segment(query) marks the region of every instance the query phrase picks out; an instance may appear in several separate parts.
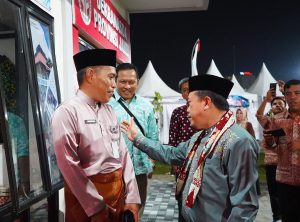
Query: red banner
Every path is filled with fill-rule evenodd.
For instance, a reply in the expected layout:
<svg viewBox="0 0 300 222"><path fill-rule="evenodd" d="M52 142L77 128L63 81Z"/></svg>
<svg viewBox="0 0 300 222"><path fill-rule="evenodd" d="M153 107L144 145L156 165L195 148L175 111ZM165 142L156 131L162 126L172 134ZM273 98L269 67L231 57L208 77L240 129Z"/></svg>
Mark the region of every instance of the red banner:
<svg viewBox="0 0 300 222"><path fill-rule="evenodd" d="M91 38L92 38L104 48L113 49L117 51L117 59L123 62L130 62L131 60L130 30L130 27L126 21L118 12L114 7L109 0L74 0L74 25L79 29L79 33L83 32Z"/></svg>

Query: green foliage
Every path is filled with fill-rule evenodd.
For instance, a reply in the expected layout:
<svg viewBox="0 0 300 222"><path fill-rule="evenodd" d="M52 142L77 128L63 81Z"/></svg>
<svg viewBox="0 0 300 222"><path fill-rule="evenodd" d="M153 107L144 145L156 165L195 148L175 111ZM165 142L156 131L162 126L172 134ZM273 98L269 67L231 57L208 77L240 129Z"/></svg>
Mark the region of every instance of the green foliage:
<svg viewBox="0 0 300 222"><path fill-rule="evenodd" d="M155 162L155 167L153 173L154 174L166 174L170 173L171 167L171 166L158 161Z"/></svg>
<svg viewBox="0 0 300 222"><path fill-rule="evenodd" d="M155 92L155 95L151 103L152 103L154 107L154 111L155 113L160 112L164 111L163 110L163 106L161 105L162 97L159 92Z"/></svg>

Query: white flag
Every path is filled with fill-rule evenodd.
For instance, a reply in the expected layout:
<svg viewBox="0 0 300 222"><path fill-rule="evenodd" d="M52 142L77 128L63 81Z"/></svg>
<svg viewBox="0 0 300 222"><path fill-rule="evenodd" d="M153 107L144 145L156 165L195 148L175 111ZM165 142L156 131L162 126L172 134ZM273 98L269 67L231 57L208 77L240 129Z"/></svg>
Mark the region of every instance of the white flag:
<svg viewBox="0 0 300 222"><path fill-rule="evenodd" d="M192 51L191 62L191 66L192 76L194 76L198 75L197 66L197 55L200 50L200 39L197 39L197 40L194 46Z"/></svg>

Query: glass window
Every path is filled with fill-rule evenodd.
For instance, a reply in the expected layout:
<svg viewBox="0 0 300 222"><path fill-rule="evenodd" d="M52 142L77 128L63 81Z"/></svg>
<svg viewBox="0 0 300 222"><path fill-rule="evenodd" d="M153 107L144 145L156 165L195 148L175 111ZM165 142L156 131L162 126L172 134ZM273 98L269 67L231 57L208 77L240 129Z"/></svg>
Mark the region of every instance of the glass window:
<svg viewBox="0 0 300 222"><path fill-rule="evenodd" d="M30 16L29 20L32 40L32 44L34 56L35 67L37 78L38 83L39 99L40 110L41 112L43 132L46 147L49 166L51 179L51 184L56 184L62 181L62 178L59 169L57 165L54 149L52 142L51 127L50 123L52 114L53 114L59 103L59 100L55 75L55 71L53 62L52 43L50 36L50 28L47 24L32 16Z"/></svg>
<svg viewBox="0 0 300 222"><path fill-rule="evenodd" d="M6 108L6 130L9 142L6 148L11 150L15 175L15 181L17 185L18 195L20 204L44 191L44 188L41 174L40 161L37 143L31 103L31 96L29 92L29 88L27 70L26 66L21 34L20 19L20 9L7 1L1 1L0 14L0 78L3 96L5 102L2 106ZM2 166L0 173L1 177L5 178L5 166ZM4 187L7 185L3 182ZM3 150L2 157L3 159Z"/></svg>
<svg viewBox="0 0 300 222"><path fill-rule="evenodd" d="M85 40L80 37L79 38L79 50L80 52L83 51L91 49L95 49L95 48L94 46L90 44Z"/></svg>

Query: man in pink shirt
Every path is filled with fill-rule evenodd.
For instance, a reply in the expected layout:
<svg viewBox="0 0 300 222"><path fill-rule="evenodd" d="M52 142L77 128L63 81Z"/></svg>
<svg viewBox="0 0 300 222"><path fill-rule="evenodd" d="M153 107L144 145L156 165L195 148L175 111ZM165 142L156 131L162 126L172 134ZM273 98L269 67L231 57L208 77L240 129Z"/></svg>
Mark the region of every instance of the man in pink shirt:
<svg viewBox="0 0 300 222"><path fill-rule="evenodd" d="M58 164L65 181L66 222L84 222L89 221L93 222L122 221L124 211L128 209L133 213L136 221L138 221L138 212L140 201L139 193L131 160L120 130L116 116L111 107L107 103L112 95L116 86L115 82L116 70L115 72L116 56L115 50L99 49L82 51L74 56L74 60L77 71L77 76L79 88L76 96L60 105L53 115L52 124L53 140Z"/></svg>

